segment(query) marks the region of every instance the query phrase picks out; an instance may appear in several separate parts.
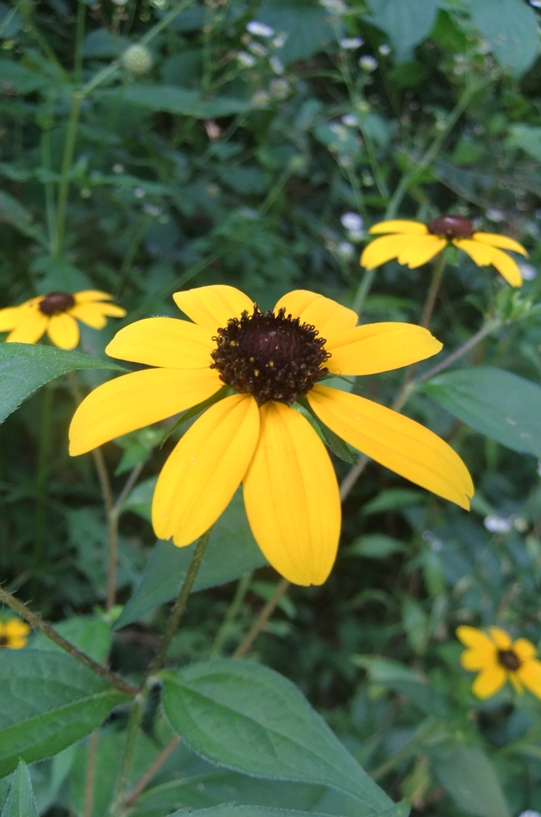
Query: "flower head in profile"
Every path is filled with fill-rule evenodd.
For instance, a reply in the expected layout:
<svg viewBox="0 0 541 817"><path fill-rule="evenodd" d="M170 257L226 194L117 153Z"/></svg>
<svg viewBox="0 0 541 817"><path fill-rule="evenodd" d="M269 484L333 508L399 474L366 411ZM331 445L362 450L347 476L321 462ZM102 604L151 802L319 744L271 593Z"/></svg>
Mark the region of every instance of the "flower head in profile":
<svg viewBox="0 0 541 817"><path fill-rule="evenodd" d="M497 627L489 627L490 636L478 629L467 625L457 627L456 636L467 648L461 655L460 659L462 667L467 670L480 672L473 683L472 690L477 697L484 699L496 694L505 684L508 679L518 693L522 693L525 687L541 699L541 661L535 658L537 648L528 640L522 637L513 642L508 633Z"/></svg>
<svg viewBox="0 0 541 817"><path fill-rule="evenodd" d="M102 329L106 324L107 317L124 317L127 310L110 302L113 296L107 293L95 290L87 290L72 294L58 291L35 297L18 306L0 309L0 332L10 332L5 341L35 344L47 332L50 341L59 348L69 350L74 349L79 342L80 334L77 320L95 329Z"/></svg>
<svg viewBox="0 0 541 817"><path fill-rule="evenodd" d="M522 245L509 237L491 233L477 232L469 219L454 214L437 218L428 224L407 220L393 220L377 223L369 229L369 234L385 234L371 242L363 251L360 262L366 269L371 269L396 258L398 262L412 268L416 268L428 262L444 249L448 244L452 244L467 253L477 266L493 265L510 284L516 287L522 285L522 277L518 266L514 259L503 250L516 252L528 258L528 254Z"/></svg>
<svg viewBox="0 0 541 817"><path fill-rule="evenodd" d="M157 536L185 547L203 534L219 518L242 482L247 517L256 540L269 562L285 577L300 585L321 584L326 580L336 557L341 521L339 490L329 455L316 430L296 407L303 400L319 421L357 449L412 481L468 509L474 486L462 460L445 442L416 422L367 399L322 384L327 375L367 375L406 366L437 353L442 345L424 328L404 323L379 323L357 327L357 314L326 297L301 289L281 297L273 310L263 314L248 296L232 286L206 286L174 294L175 303L192 321L157 317L138 321L121 330L106 349L111 356L153 367L118 377L92 391L79 407L70 426L70 454L80 455L111 439L172 416L216 396L215 401L183 435L163 467L153 496L152 521Z"/></svg>
<svg viewBox="0 0 541 817"><path fill-rule="evenodd" d="M31 628L27 623L16 618L11 618L0 622L0 648L21 649L26 645L29 633Z"/></svg>

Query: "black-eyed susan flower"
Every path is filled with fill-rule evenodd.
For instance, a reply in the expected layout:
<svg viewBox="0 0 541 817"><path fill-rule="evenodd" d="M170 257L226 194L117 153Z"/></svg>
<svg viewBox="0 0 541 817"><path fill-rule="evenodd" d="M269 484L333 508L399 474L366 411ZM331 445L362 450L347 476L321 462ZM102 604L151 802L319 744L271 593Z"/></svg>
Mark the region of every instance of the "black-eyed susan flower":
<svg viewBox="0 0 541 817"><path fill-rule="evenodd" d="M111 303L113 295L95 290L87 290L72 294L57 291L33 298L18 306L0 309L0 332L10 332L5 341L35 344L47 332L50 340L57 347L68 350L75 348L79 342L80 334L77 320L95 329L102 329L106 324L107 317L123 317L127 312L121 307Z"/></svg>
<svg viewBox="0 0 541 817"><path fill-rule="evenodd" d="M456 629L457 638L468 648L460 655L461 666L466 670L479 672L471 688L477 697L484 699L496 694L505 684L508 679L518 693L522 693L525 687L541 699L541 662L535 658L537 648L528 640L522 637L513 642L508 633L497 627L489 627L490 636L478 629L467 625L462 625Z"/></svg>
<svg viewBox="0 0 541 817"><path fill-rule="evenodd" d="M437 218L427 224L409 220L393 220L377 223L369 229L370 234L388 234L374 240L362 252L360 264L369 270L396 258L398 262L411 268L416 268L428 262L440 252L450 243L467 253L477 266L493 265L510 284L516 287L522 285L522 278L517 262L503 250L514 251L528 258L528 254L522 245L509 237L491 233L477 232L469 219L461 216L450 215Z"/></svg>
<svg viewBox="0 0 541 817"><path fill-rule="evenodd" d="M11 618L4 621L0 621L0 648L21 649L26 645L29 633L31 628L27 623L16 618Z"/></svg>
<svg viewBox="0 0 541 817"><path fill-rule="evenodd" d="M185 547L203 534L224 511L241 482L249 524L259 545L269 562L286 578L300 585L321 584L327 578L335 558L342 521L337 481L326 448L308 420L294 406L303 396L319 419L348 443L406 478L468 509L473 488L470 476L461 459L445 442L416 422L371 401L321 384L326 375L366 375L406 366L436 354L442 346L425 328L404 323L381 323L359 326L354 312L325 297L305 290L294 291L280 299L273 310L263 314L245 294L231 286L208 286L174 294L175 303L193 322L171 318L151 318L133 323L120 331L106 349L111 356L153 367L116 378L92 391L79 407L70 426L70 454L80 455L107 441L197 405L228 386L182 437L160 473L153 500L152 521L157 536Z"/></svg>

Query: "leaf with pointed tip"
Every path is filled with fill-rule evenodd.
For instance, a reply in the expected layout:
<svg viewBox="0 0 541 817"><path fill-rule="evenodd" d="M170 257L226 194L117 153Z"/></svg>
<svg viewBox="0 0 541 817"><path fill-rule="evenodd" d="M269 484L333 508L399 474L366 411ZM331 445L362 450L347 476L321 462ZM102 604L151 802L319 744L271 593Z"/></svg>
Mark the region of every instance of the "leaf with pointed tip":
<svg viewBox="0 0 541 817"><path fill-rule="evenodd" d="M30 776L24 761L20 760L14 775L10 791L7 800L1 813L1 817L39 817L33 792Z"/></svg>

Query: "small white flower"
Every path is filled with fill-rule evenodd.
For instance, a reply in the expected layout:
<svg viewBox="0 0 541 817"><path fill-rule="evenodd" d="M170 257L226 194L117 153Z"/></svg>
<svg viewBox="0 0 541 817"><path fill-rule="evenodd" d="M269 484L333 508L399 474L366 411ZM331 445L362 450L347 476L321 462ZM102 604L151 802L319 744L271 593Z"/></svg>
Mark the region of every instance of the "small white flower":
<svg viewBox="0 0 541 817"><path fill-rule="evenodd" d="M541 461L539 461L537 471L538 475L541 476Z"/></svg>
<svg viewBox="0 0 541 817"><path fill-rule="evenodd" d="M291 86L288 80L283 78L276 78L270 81L269 89L271 96L276 99L281 100L285 99L289 95L291 90Z"/></svg>
<svg viewBox="0 0 541 817"><path fill-rule="evenodd" d="M511 522L507 519L494 514L489 514L484 520L484 525L487 530L492 533L507 533L511 531L512 527Z"/></svg>
<svg viewBox="0 0 541 817"><path fill-rule="evenodd" d="M342 49L349 50L354 50L360 47L364 44L364 40L358 36L353 38L345 38L340 41L340 45Z"/></svg>
<svg viewBox="0 0 541 817"><path fill-rule="evenodd" d="M87 199L91 197L92 193L91 189L86 187L80 190L80 196L85 199Z"/></svg>
<svg viewBox="0 0 541 817"><path fill-rule="evenodd" d="M541 0L529 0L531 6L535 7L536 8L541 8ZM524 814L533 814L537 816L538 812L524 812ZM523 817L523 815L519 816Z"/></svg>
<svg viewBox="0 0 541 817"><path fill-rule="evenodd" d="M251 41L247 46L250 52L251 52L257 56L262 57L267 56L267 49L260 43L256 41Z"/></svg>
<svg viewBox="0 0 541 817"><path fill-rule="evenodd" d="M112 171L116 174L121 174L123 173L125 169L123 165L119 163L115 163L112 168Z"/></svg>
<svg viewBox="0 0 541 817"><path fill-rule="evenodd" d="M364 71L368 72L372 72L376 70L378 66L377 60L373 57L369 55L363 55L359 60L359 65Z"/></svg>
<svg viewBox="0 0 541 817"><path fill-rule="evenodd" d="M378 49L379 53L383 56L387 56L391 53L391 48L388 44L384 43L384 44L380 45Z"/></svg>
<svg viewBox="0 0 541 817"><path fill-rule="evenodd" d="M272 56L269 60L270 65L274 73L278 75L283 75L285 71L284 66L280 59L276 56Z"/></svg>
<svg viewBox="0 0 541 817"><path fill-rule="evenodd" d="M145 193L144 189L138 187L134 189L134 197L140 199L144 197Z"/></svg>
<svg viewBox="0 0 541 817"><path fill-rule="evenodd" d="M537 270L533 265L526 262L519 262L518 265L523 279L528 281L536 278L537 274Z"/></svg>
<svg viewBox="0 0 541 817"><path fill-rule="evenodd" d="M265 107L269 103L270 97L269 93L264 90L259 90L253 95L251 100L251 104L256 107Z"/></svg>
<svg viewBox="0 0 541 817"><path fill-rule="evenodd" d="M487 219L496 223L499 223L504 221L506 217L504 213L500 210L494 209L490 209L486 211L486 217Z"/></svg>
<svg viewBox="0 0 541 817"><path fill-rule="evenodd" d="M340 219L341 223L345 229L349 231L358 232L363 229L363 220L357 213L351 212L347 212L342 215Z"/></svg>
<svg viewBox="0 0 541 817"><path fill-rule="evenodd" d="M347 12L347 7L343 0L320 0L320 4L325 8L331 13L339 15Z"/></svg>
<svg viewBox="0 0 541 817"><path fill-rule="evenodd" d="M255 21L250 21L246 27L249 32L253 35L268 38L274 34L274 30L269 26L263 23Z"/></svg>
<svg viewBox="0 0 541 817"><path fill-rule="evenodd" d="M336 248L336 252L338 256L344 260L349 261L353 256L355 252L354 246L349 242L339 242Z"/></svg>
<svg viewBox="0 0 541 817"><path fill-rule="evenodd" d="M342 123L348 127L357 127L359 123L357 117L353 114L349 113L344 115L343 115L341 119Z"/></svg>
<svg viewBox="0 0 541 817"><path fill-rule="evenodd" d="M271 44L275 49L279 49L283 47L288 37L288 34L284 32L280 32L272 41Z"/></svg>
<svg viewBox="0 0 541 817"><path fill-rule="evenodd" d="M541 817L540 812L533 810L526 810L519 815L519 817ZM531 4L541 8L541 0L530 0Z"/></svg>
<svg viewBox="0 0 541 817"><path fill-rule="evenodd" d="M159 217L162 213L161 208L155 205L149 203L145 203L142 208L145 213L153 217Z"/></svg>
<svg viewBox="0 0 541 817"><path fill-rule="evenodd" d="M237 59L240 64L245 67L249 68L254 66L256 62L255 57L251 54L245 51L242 51L237 54Z"/></svg>

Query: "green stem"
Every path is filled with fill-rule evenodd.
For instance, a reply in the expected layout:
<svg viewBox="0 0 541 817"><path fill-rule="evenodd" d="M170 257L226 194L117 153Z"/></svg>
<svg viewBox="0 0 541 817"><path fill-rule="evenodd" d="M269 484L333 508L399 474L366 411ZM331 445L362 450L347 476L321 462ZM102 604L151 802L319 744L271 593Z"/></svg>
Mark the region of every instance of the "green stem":
<svg viewBox="0 0 541 817"><path fill-rule="evenodd" d="M424 328L428 328L436 301L445 267L445 252L440 252L434 263L432 276L426 300L420 325Z"/></svg>
<svg viewBox="0 0 541 817"><path fill-rule="evenodd" d="M233 654L233 658L240 659L248 652L256 638L266 625L270 617L274 611L280 600L290 586L290 582L283 577L277 585L273 595L262 609L252 627L242 642Z"/></svg>
<svg viewBox="0 0 541 817"><path fill-rule="evenodd" d="M249 589L253 574L250 572L241 577L238 583L234 597L229 607L222 623L218 630L210 651L210 658L216 657L221 654L222 649L228 638L231 626L239 612L245 597Z"/></svg>
<svg viewBox="0 0 541 817"><path fill-rule="evenodd" d="M377 268L373 268L365 271L359 284L351 309L360 316L370 290L374 280Z"/></svg>
<svg viewBox="0 0 541 817"><path fill-rule="evenodd" d="M126 798L124 804L124 809L129 809L138 798L143 791L180 742L180 738L177 734L170 741L135 785Z"/></svg>
<svg viewBox="0 0 541 817"><path fill-rule="evenodd" d="M128 725L121 771L117 787L115 801L112 807L111 812L115 817L123 811L124 803L129 784L129 779L132 767L135 750L140 727L144 713L146 702L146 696L145 692L140 690L134 700L130 714Z"/></svg>
<svg viewBox="0 0 541 817"><path fill-rule="evenodd" d="M54 383L50 382L44 386L38 451L36 485L36 501L34 535L33 571L35 576L39 573L43 554L43 543L45 527L45 488L47 476L47 469L51 438L51 423L54 388Z"/></svg>
<svg viewBox="0 0 541 817"><path fill-rule="evenodd" d="M413 753L417 751L419 746L441 730L441 723L431 721L422 729L399 751L394 756L371 772L370 776L374 781L378 781L401 762Z"/></svg>
<svg viewBox="0 0 541 817"><path fill-rule="evenodd" d="M202 562L211 531L209 528L199 539L196 544L189 567L167 624L165 632L155 657L140 688L143 689L148 679L156 674L165 659L170 644L178 628L179 623L187 604L193 585Z"/></svg>
<svg viewBox="0 0 541 817"><path fill-rule="evenodd" d="M55 257L59 259L62 255L64 242L66 214L70 183L70 174L77 134L82 96L81 92L75 92L72 97L72 105L68 122L61 173L61 181L59 187L57 207L56 224Z"/></svg>
<svg viewBox="0 0 541 817"><path fill-rule="evenodd" d="M92 817L94 797L94 789L96 766L99 737L99 730L96 729L91 735L89 741L87 761L87 769L86 773L84 797L83 817Z"/></svg>
<svg viewBox="0 0 541 817"><path fill-rule="evenodd" d="M110 671L90 658L65 639L49 624L43 620L4 588L0 585L0 600L6 604L31 625L33 629L43 633L48 638L69 654L96 674L105 679L122 691L131 696L137 695L137 690Z"/></svg>

